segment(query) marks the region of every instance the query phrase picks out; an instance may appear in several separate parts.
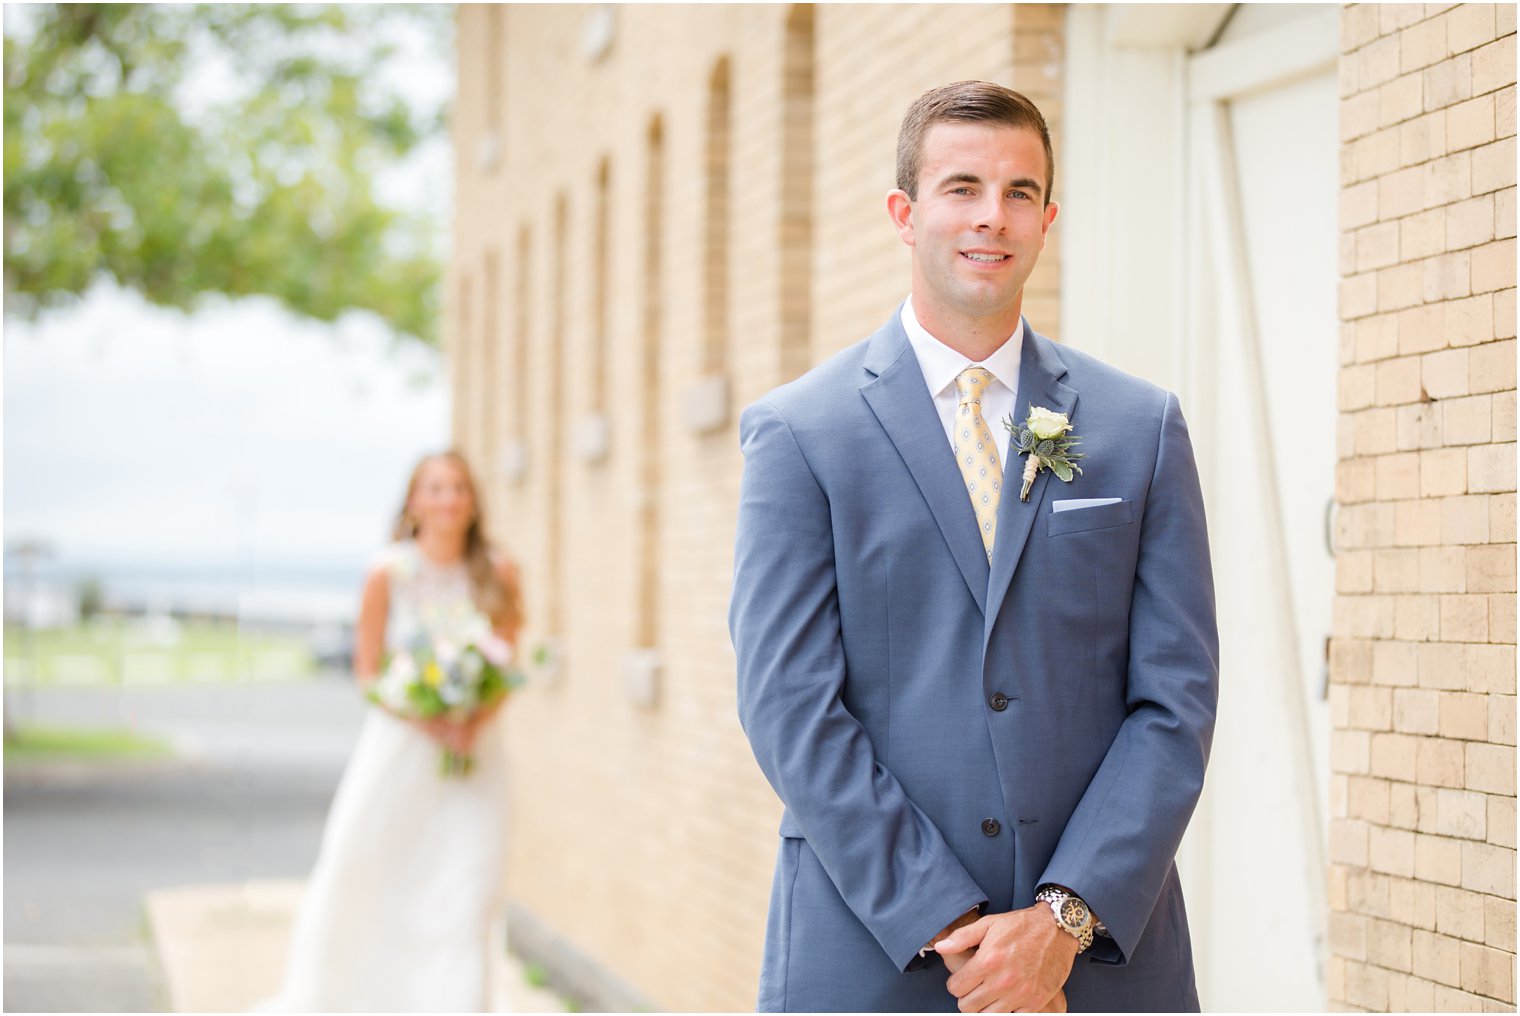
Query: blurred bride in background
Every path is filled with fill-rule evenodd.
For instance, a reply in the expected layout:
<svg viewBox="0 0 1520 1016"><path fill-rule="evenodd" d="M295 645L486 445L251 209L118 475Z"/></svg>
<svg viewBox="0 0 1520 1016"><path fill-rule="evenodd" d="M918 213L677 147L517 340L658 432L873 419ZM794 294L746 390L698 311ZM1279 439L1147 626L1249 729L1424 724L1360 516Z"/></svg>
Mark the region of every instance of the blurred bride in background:
<svg viewBox="0 0 1520 1016"><path fill-rule="evenodd" d="M499 711L506 695L429 718L418 716L417 700L456 702L450 690L492 663L505 673L523 619L516 567L487 541L474 480L462 455L446 452L425 457L412 473L391 544L379 553L365 581L356 632L355 673L373 703L332 804L315 864L294 926L283 985L278 995L258 1008L291 1011L481 1011L487 1006L488 931L498 905L505 852L505 776ZM480 648L472 666L436 666L466 645Z"/></svg>

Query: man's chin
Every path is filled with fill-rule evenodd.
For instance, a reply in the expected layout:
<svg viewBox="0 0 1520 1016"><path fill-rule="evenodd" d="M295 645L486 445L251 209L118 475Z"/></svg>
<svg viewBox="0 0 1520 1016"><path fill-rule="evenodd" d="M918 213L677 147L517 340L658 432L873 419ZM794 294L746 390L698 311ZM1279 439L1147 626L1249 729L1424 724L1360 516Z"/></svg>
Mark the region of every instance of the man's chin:
<svg viewBox="0 0 1520 1016"><path fill-rule="evenodd" d="M956 305L956 311L966 318L983 321L1007 320L1016 322L1020 312L1021 294L1015 294L1011 299L1005 294L999 293L995 298L982 294L970 294Z"/></svg>

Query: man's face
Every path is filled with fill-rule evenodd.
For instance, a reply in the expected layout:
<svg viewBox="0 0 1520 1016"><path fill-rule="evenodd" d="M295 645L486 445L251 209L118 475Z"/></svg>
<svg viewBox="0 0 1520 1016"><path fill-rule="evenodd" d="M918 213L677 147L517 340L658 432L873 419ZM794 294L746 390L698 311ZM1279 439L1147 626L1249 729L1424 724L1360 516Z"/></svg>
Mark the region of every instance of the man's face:
<svg viewBox="0 0 1520 1016"><path fill-rule="evenodd" d="M1058 208L1045 200L1046 159L1040 138L1034 130L976 123L942 122L932 125L924 139L917 201L897 189L888 198L889 211L903 241L913 248L913 305L926 325L952 328L975 322L1012 332L1021 309L1023 288L1034 267Z"/></svg>

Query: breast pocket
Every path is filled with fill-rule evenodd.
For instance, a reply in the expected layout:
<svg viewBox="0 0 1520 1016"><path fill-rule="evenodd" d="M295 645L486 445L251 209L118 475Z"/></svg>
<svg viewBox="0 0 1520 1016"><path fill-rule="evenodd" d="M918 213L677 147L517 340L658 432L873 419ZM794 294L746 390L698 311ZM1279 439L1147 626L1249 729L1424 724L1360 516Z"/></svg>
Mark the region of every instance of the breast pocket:
<svg viewBox="0 0 1520 1016"><path fill-rule="evenodd" d="M1061 512L1053 512L1048 516L1047 535L1052 537L1074 533L1125 526L1134 522L1133 502L1128 499L1110 504Z"/></svg>

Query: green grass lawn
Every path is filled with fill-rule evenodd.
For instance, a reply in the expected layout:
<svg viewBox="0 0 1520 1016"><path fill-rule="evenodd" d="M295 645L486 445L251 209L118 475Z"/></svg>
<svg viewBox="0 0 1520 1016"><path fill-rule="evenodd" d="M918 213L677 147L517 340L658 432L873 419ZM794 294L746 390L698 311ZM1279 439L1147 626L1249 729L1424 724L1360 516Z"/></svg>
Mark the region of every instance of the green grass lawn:
<svg viewBox="0 0 1520 1016"><path fill-rule="evenodd" d="M4 741L4 759L5 763L45 760L70 759L105 760L116 758L144 759L165 757L173 753L165 741L122 730L78 730L22 727Z"/></svg>
<svg viewBox="0 0 1520 1016"><path fill-rule="evenodd" d="M301 679L312 675L316 669L307 641L299 635L241 630L237 624L202 621L154 623L139 619L100 618L70 628L29 631L8 625L5 629L4 678L6 685L135 685Z"/></svg>

